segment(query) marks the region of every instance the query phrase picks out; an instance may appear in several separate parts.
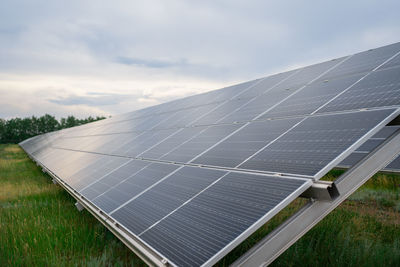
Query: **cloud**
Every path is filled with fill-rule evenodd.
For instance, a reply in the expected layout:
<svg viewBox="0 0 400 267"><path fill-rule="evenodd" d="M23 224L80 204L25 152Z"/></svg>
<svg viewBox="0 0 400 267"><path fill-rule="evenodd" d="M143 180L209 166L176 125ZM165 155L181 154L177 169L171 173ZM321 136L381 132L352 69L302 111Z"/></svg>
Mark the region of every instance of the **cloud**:
<svg viewBox="0 0 400 267"><path fill-rule="evenodd" d="M124 113L178 98L202 92L207 88L213 89L220 88L222 84L186 79L179 82L172 80L142 80L118 79L106 77L99 77L95 79L90 76L68 77L49 75L5 75L0 74L0 117L7 117L41 115L48 113L59 117L68 115L83 116L112 115Z"/></svg>
<svg viewBox="0 0 400 267"><path fill-rule="evenodd" d="M52 111L81 113L92 112L116 114L181 97L214 89L290 69L295 66L302 66L399 41L400 23L398 16L400 2L395 0L315 1L267 1L255 0L250 3L243 0L236 1L218 0L193 1L173 0L126 1L120 0L99 3L91 1L57 1L3 0L0 11L0 117L41 112ZM38 107L29 97L43 105ZM12 108L9 101L17 101Z"/></svg>
<svg viewBox="0 0 400 267"><path fill-rule="evenodd" d="M161 68L180 67L184 67L188 65L186 61L187 60L172 61L167 61L151 59L143 59L118 56L115 60L115 62L122 64L129 65L133 65L141 67L154 68Z"/></svg>
<svg viewBox="0 0 400 267"><path fill-rule="evenodd" d="M48 99L49 102L57 104L69 106L76 105L83 105L97 107L105 106L110 105L116 105L120 104L130 98L136 97L133 95L111 94L101 93L93 93L92 91L91 95L87 96L70 95L70 96L53 99Z"/></svg>

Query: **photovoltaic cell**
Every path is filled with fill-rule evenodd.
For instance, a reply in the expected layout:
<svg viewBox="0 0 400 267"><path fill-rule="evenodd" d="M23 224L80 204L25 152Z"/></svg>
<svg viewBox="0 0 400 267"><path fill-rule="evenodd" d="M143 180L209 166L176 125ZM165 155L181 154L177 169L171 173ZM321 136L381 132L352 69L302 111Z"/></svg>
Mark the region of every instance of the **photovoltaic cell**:
<svg viewBox="0 0 400 267"><path fill-rule="evenodd" d="M155 127L153 128L156 129L165 129L183 127L187 126L192 124L199 119L199 114L205 114L219 105L219 103L213 103L205 105L204 105L192 108L183 109L176 112L175 115L170 117L159 124Z"/></svg>
<svg viewBox="0 0 400 267"><path fill-rule="evenodd" d="M236 98L243 99L247 99L255 97L260 95L264 93L272 88L295 73L297 71L290 71L282 73L266 77L254 84L249 88L245 90L243 90L241 94L237 95Z"/></svg>
<svg viewBox="0 0 400 267"><path fill-rule="evenodd" d="M49 153L46 157L41 159L41 162L51 170L58 176L63 178L68 183L74 179L74 174L86 168L97 161L100 157L99 155L88 153L81 153L73 151L64 150L58 149L51 149L53 153Z"/></svg>
<svg viewBox="0 0 400 267"><path fill-rule="evenodd" d="M400 106L400 67L396 68L375 71L331 102L319 111L319 113L361 109L390 106Z"/></svg>
<svg viewBox="0 0 400 267"><path fill-rule="evenodd" d="M144 161L138 160L131 160L125 164L115 170L104 176L96 182L88 187L87 187L79 192L87 198L91 200L95 198L127 179L133 176L137 173L142 170L147 166L152 163Z"/></svg>
<svg viewBox="0 0 400 267"><path fill-rule="evenodd" d="M100 195L92 199L93 203L106 212L111 212L129 200L133 198L168 175L177 170L180 166L168 164L152 163L144 168L137 172L134 172L130 175L126 177L124 176L120 182L109 188Z"/></svg>
<svg viewBox="0 0 400 267"><path fill-rule="evenodd" d="M353 166L368 155L370 152L381 144L390 136L396 131L400 128L400 126L386 126L371 138L368 140L355 151L338 164L338 167L345 167L347 168ZM400 167L399 163L400 161L400 157L395 158L387 167L382 170L387 171L393 171L400 172Z"/></svg>
<svg viewBox="0 0 400 267"><path fill-rule="evenodd" d="M377 49L373 49L353 55L341 65L324 75L323 79L330 79L334 77L351 75L359 73L366 73L371 71L376 68L390 58L400 51L400 42L395 44L390 45Z"/></svg>
<svg viewBox="0 0 400 267"><path fill-rule="evenodd" d="M158 251L164 255L175 264L179 266L198 266L202 265L253 225L271 212L283 201L292 195L307 182L303 180L293 179L283 179L270 176L265 176L237 173L229 173L213 185L152 227L143 232L140 237Z"/></svg>
<svg viewBox="0 0 400 267"><path fill-rule="evenodd" d="M245 162L238 166L239 168L284 173L314 176L320 172L340 155L394 112L393 108L386 110L380 110L328 115L312 117L307 118L297 126L281 137L276 141Z"/></svg>
<svg viewBox="0 0 400 267"><path fill-rule="evenodd" d="M128 161L130 159L117 157L99 155L99 159L94 162L76 173L72 174L68 182L72 186L77 190L80 190L101 178L108 173L114 170Z"/></svg>
<svg viewBox="0 0 400 267"><path fill-rule="evenodd" d="M343 59L330 61L310 66L298 71L277 85L273 87L265 88L265 92L253 99L237 110L227 114L223 119L219 120L219 123L224 123L243 122L250 121L257 118L270 109L274 108L279 102L283 101L288 97L314 79L316 79L325 72L334 66L340 63ZM262 81L256 86L263 87L264 85L264 81Z"/></svg>
<svg viewBox="0 0 400 267"><path fill-rule="evenodd" d="M337 165L340 167L340 166L345 167L349 167L353 166L368 155L368 153L366 152L361 152L355 151L347 157L341 162Z"/></svg>
<svg viewBox="0 0 400 267"><path fill-rule="evenodd" d="M185 163L189 162L197 156L204 152L208 149L215 145L224 138L231 134L241 126L239 123L238 125L224 125L210 126L205 129L191 139L177 147L160 158L163 160L177 162L181 162Z"/></svg>
<svg viewBox="0 0 400 267"><path fill-rule="evenodd" d="M217 90L220 94L220 98L217 99L221 100L225 100L223 101L229 100L233 100L231 99L237 98L244 94L248 97L248 92L262 80L263 79L257 79L251 81L242 83L235 85L223 88L219 90Z"/></svg>
<svg viewBox="0 0 400 267"><path fill-rule="evenodd" d="M370 152L371 151L380 145L383 141L384 140L378 139L369 139L356 150L361 151L366 151Z"/></svg>
<svg viewBox="0 0 400 267"><path fill-rule="evenodd" d="M354 74L356 75L338 77L331 80L319 80L312 83L271 110L262 116L261 118L269 118L291 116L308 115L315 111L343 91L360 79L365 74Z"/></svg>
<svg viewBox="0 0 400 267"><path fill-rule="evenodd" d="M154 159L159 159L166 154L198 135L208 127L204 126L202 127L195 127L185 128L178 130L175 134L170 136L166 139L152 148L142 154L141 157L145 158Z"/></svg>
<svg viewBox="0 0 400 267"><path fill-rule="evenodd" d="M400 54L398 55L390 61L379 68L380 70L382 69L394 67L399 67L400 65ZM399 50L400 52L400 49Z"/></svg>
<svg viewBox="0 0 400 267"><path fill-rule="evenodd" d="M389 171L393 171L398 172L400 171L400 157L398 157L394 159L385 169Z"/></svg>
<svg viewBox="0 0 400 267"><path fill-rule="evenodd" d="M119 143L122 145L114 153L121 155L133 157L137 156L151 148L159 142L160 142L167 138L178 130L176 129L167 129L165 130L159 130L146 133L137 138L133 139L131 142L123 144Z"/></svg>
<svg viewBox="0 0 400 267"><path fill-rule="evenodd" d="M193 163L205 165L210 165L226 167L235 167L251 156L264 146L278 137L301 120L302 119L296 118L297 119L275 120L271 120L252 122L237 132L227 139L216 146L200 157L193 161Z"/></svg>
<svg viewBox="0 0 400 267"><path fill-rule="evenodd" d="M117 220L128 229L134 233L139 234L164 217L211 184L227 173L219 170L211 170L194 167L183 167L153 187L125 205L112 213L112 217Z"/></svg>
<svg viewBox="0 0 400 267"><path fill-rule="evenodd" d="M201 118L194 123L193 125L206 125L213 124L217 123L228 114L233 111L241 107L249 101L249 99L245 98L246 99L241 99L231 100L223 103L217 108Z"/></svg>

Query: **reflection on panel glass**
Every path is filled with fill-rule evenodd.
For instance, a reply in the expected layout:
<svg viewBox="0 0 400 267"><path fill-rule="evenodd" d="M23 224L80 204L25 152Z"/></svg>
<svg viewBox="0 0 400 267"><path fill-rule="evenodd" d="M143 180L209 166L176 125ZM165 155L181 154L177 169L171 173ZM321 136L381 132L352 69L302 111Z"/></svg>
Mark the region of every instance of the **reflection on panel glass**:
<svg viewBox="0 0 400 267"><path fill-rule="evenodd" d="M332 112L346 110L354 110L358 109L391 106L400 106L400 67L394 68L375 71L351 88L331 102L319 111L320 113L325 112Z"/></svg>
<svg viewBox="0 0 400 267"><path fill-rule="evenodd" d="M305 87L284 101L279 105L264 114L261 118L269 118L291 116L308 115L314 112L319 108L342 92L361 78L363 74L356 74L356 75L340 77L330 80L322 80L316 81Z"/></svg>
<svg viewBox="0 0 400 267"><path fill-rule="evenodd" d="M230 173L186 204L149 229L142 233L140 237L178 266L199 266L203 264L250 227L261 218L267 214L286 198L298 190L306 182L302 180L289 179L247 174Z"/></svg>
<svg viewBox="0 0 400 267"><path fill-rule="evenodd" d="M395 111L391 109L389 110L380 110L328 115L312 117L308 118L270 145L244 163L239 166L240 168L292 174L306 175L313 176L322 170L332 161L380 123Z"/></svg>
<svg viewBox="0 0 400 267"><path fill-rule="evenodd" d="M302 119L296 118L298 119L273 120L259 121L250 123L227 139L216 146L192 162L197 164L230 167L235 167L251 156L270 142L271 142L300 121Z"/></svg>
<svg viewBox="0 0 400 267"><path fill-rule="evenodd" d="M179 168L177 165L167 164L153 163L127 177L123 177L123 178L120 182L109 188L100 195L99 195L92 200L98 207L107 212L110 212L117 208L123 204L127 201L133 198L150 186L158 182L163 178Z"/></svg>
<svg viewBox="0 0 400 267"><path fill-rule="evenodd" d="M204 169L196 167L184 167L172 174L164 180L156 185L121 208L112 213L112 217L117 220L123 225L135 234L139 234L171 212L175 210L192 197L200 192L212 183L227 173L226 171Z"/></svg>
<svg viewBox="0 0 400 267"><path fill-rule="evenodd" d="M242 126L240 123L236 125L225 125L211 126L202 131L197 135L188 141L177 147L170 152L164 155L161 159L164 160L176 162L189 162L197 156L204 152L209 148L216 144Z"/></svg>

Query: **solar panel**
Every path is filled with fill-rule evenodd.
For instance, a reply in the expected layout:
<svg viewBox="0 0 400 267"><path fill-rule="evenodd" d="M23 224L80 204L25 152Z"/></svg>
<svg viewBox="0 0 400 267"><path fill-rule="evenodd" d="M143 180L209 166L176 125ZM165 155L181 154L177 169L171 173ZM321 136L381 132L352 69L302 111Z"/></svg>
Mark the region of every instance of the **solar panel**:
<svg viewBox="0 0 400 267"><path fill-rule="evenodd" d="M380 145L391 135L400 128L399 126L386 126L376 134L368 140L355 151L338 164L338 167L347 168L353 166L360 161L366 157L371 151L375 149ZM383 171L400 172L400 157L396 157L390 164L383 169Z"/></svg>
<svg viewBox="0 0 400 267"><path fill-rule="evenodd" d="M188 163L204 152L209 148L213 146L227 136L231 134L240 128L240 125L215 125L217 126L199 127L197 128L198 134L190 136L187 136L184 138L188 138L186 142L184 142L171 150L160 158L162 160L176 162ZM192 132L183 130L183 134L188 133Z"/></svg>
<svg viewBox="0 0 400 267"><path fill-rule="evenodd" d="M285 179L269 176L263 176L251 174L225 173L216 183L209 187L164 218L154 223L140 233L140 237L163 255L167 256L175 264L179 266L199 266L206 263L210 265L216 262L215 256L221 251L228 251L233 247L232 242L241 243L249 234L244 231L250 228L257 228L263 225L266 221L283 208L284 202L288 202L295 198L308 185L310 181L298 179Z"/></svg>
<svg viewBox="0 0 400 267"><path fill-rule="evenodd" d="M306 118L280 138L278 139L261 150L256 154L238 166L239 168L261 170L282 173L304 175L320 178L327 173L326 167L332 168L333 161L337 162L345 151L352 146L356 146L361 139L366 136L372 136L372 134L377 132L377 127L382 127L393 119L398 115L398 110L394 109L389 109L385 110L377 110L338 114L330 114Z"/></svg>
<svg viewBox="0 0 400 267"><path fill-rule="evenodd" d="M137 171L131 173L127 176L118 177L119 182L115 183L113 186L109 187L103 192L92 199L97 206L107 212L111 212L139 194L151 186L162 180L166 176L177 170L179 166L169 164L153 163Z"/></svg>
<svg viewBox="0 0 400 267"><path fill-rule="evenodd" d="M318 111L321 113L326 112L333 112L337 111L379 107L390 106L395 106L399 104L400 96L400 77L398 74L400 70L400 66L394 68L378 70L372 73L366 77L356 85L350 88L338 97Z"/></svg>
<svg viewBox="0 0 400 267"><path fill-rule="evenodd" d="M349 76L342 76L331 79L324 79L316 81L308 85L303 89L274 108L264 114L261 118L271 118L292 116L305 115L311 114L324 104L337 95L359 80L364 74L357 73Z"/></svg>
<svg viewBox="0 0 400 267"><path fill-rule="evenodd" d="M386 166L384 170L395 172L400 172L400 157L398 157L394 159L390 164Z"/></svg>
<svg viewBox="0 0 400 267"><path fill-rule="evenodd" d="M262 81L254 87L264 88L263 93L251 99L244 105L238 109L233 110L217 122L222 123L244 122L259 118L261 116L266 112L276 106L299 90L303 89L306 85L319 77L342 62L345 59L341 58L336 60L325 62L301 69L293 72L278 83L271 87L269 83L268 79L265 80L268 86L265 86L264 81Z"/></svg>
<svg viewBox="0 0 400 267"><path fill-rule="evenodd" d="M144 253L148 252L172 265L183 266L212 265L310 187L320 178L351 154L344 162L356 163L387 138L391 130L383 127L400 114L400 68L399 63L400 43L325 62L158 105L90 124L38 136L20 143L25 151L62 183L64 187L96 214L113 230L136 241L131 244ZM400 165L396 160L391 166Z"/></svg>
<svg viewBox="0 0 400 267"><path fill-rule="evenodd" d="M283 134L300 121L302 119L296 118L292 119L258 121L251 122L228 138L211 149L193 161L193 163L204 165L210 165L226 167L236 167L259 150Z"/></svg>

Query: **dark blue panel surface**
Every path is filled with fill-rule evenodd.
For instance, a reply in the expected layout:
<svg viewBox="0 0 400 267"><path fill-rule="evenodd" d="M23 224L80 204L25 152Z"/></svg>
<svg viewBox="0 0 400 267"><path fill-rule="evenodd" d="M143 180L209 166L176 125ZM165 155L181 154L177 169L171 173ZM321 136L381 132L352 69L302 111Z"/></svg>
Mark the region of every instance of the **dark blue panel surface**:
<svg viewBox="0 0 400 267"><path fill-rule="evenodd" d="M241 124L236 125L225 125L211 126L202 131L197 135L185 143L184 143L165 155L160 159L164 160L176 162L189 162L196 157L235 131L240 128Z"/></svg>
<svg viewBox="0 0 400 267"><path fill-rule="evenodd" d="M156 183L180 167L176 165L168 164L153 163L137 172L133 173L133 175L130 175L124 179L119 183L109 188L104 192L100 195L92 200L97 206L107 212L110 212L117 208L123 204L127 201L133 198L145 190L149 187Z"/></svg>
<svg viewBox="0 0 400 267"><path fill-rule="evenodd" d="M157 224L143 233L140 237L178 266L200 266L206 262L254 224L292 194L298 190L306 181L247 174L230 173L186 204L174 212Z"/></svg>
<svg viewBox="0 0 400 267"><path fill-rule="evenodd" d="M121 208L112 213L112 217L117 220L128 229L134 233L139 234L171 212L221 177L227 173L226 171L204 169L196 167L183 167L138 197Z"/></svg>
<svg viewBox="0 0 400 267"><path fill-rule="evenodd" d="M370 108L390 106L396 106L400 105L400 67L381 70L373 72L361 81L331 102L319 111L319 113L340 111L347 110L354 110L366 108Z"/></svg>
<svg viewBox="0 0 400 267"><path fill-rule="evenodd" d="M276 141L239 166L240 168L292 174L315 176L342 153L355 143L389 116L396 110L390 109L388 110L380 110L328 115L312 117L307 118L301 123Z"/></svg>
<svg viewBox="0 0 400 267"><path fill-rule="evenodd" d="M193 161L193 163L206 165L210 165L226 167L235 167L251 156L270 142L272 141L288 130L302 119L298 118L297 119L271 120L252 122L237 132L227 139L204 154L200 157Z"/></svg>
<svg viewBox="0 0 400 267"><path fill-rule="evenodd" d="M338 167L349 167L353 166L358 162L365 157L374 149L386 140L390 136L397 131L400 127L400 126L386 126L376 134L370 139L368 140L362 145L354 152L341 162L338 165ZM391 171L398 169L395 171L400 171L400 169L395 166L400 167L398 164L400 157L398 157L390 164L382 170L388 170L389 167Z"/></svg>
<svg viewBox="0 0 400 267"><path fill-rule="evenodd" d="M165 155L169 152L175 149L181 145L195 137L204 131L208 127L204 126L205 127L192 127L179 129L176 133L142 154L141 157L145 158L154 159L158 159Z"/></svg>
<svg viewBox="0 0 400 267"><path fill-rule="evenodd" d="M90 185L94 182L111 172L125 163L129 161L129 159L125 158L103 155L99 155L99 159L94 162L76 173L72 174L69 183L75 190L80 190Z"/></svg>
<svg viewBox="0 0 400 267"><path fill-rule="evenodd" d="M249 101L248 97L244 99L237 99L228 101L223 103L215 109L210 112L204 116L194 122L193 125L206 125L218 123L222 118L238 109L248 102L250 102Z"/></svg>
<svg viewBox="0 0 400 267"><path fill-rule="evenodd" d="M80 192L83 195L88 199L92 200L93 199L104 193L113 187L114 187L133 176L137 173L142 170L147 166L152 163L144 161L138 160L131 160L114 171L104 176L96 182L89 187L86 188Z"/></svg>
<svg viewBox="0 0 400 267"><path fill-rule="evenodd" d="M159 143L173 134L179 130L177 129L168 129L164 130L156 130L149 132L145 133L134 139L128 143L120 143L121 147L117 150L113 152L118 155L122 155L131 157L135 157L139 156Z"/></svg>
<svg viewBox="0 0 400 267"><path fill-rule="evenodd" d="M384 170L399 172L400 170L400 156L399 156L393 160Z"/></svg>
<svg viewBox="0 0 400 267"><path fill-rule="evenodd" d="M379 66L392 57L396 53L400 51L400 42L395 44L389 45L381 48L373 49L353 55L350 57L342 64L333 70L329 72L321 78L323 80L328 79L332 79L333 77L344 76L352 75L358 73L366 73L371 71Z"/></svg>
<svg viewBox="0 0 400 267"><path fill-rule="evenodd" d="M274 75L269 76L261 79L256 83L246 90L244 90L241 94L237 95L236 99L237 98L244 99L249 99L255 97L264 93L276 86L295 73L297 70L295 71L290 71Z"/></svg>
<svg viewBox="0 0 400 267"><path fill-rule="evenodd" d="M312 113L329 101L342 92L361 78L364 74L355 74L355 75L339 77L331 80L319 80L312 83L284 101L279 105L262 116L261 118L269 118L291 116L307 115Z"/></svg>
<svg viewBox="0 0 400 267"><path fill-rule="evenodd" d="M260 95L253 99L237 110L228 114L218 122L221 123L246 122L258 118L271 109L278 105L282 101L307 84L343 60L344 58L336 60L330 61L306 67L299 70L277 85L266 89L263 94ZM256 86L263 86L263 81Z"/></svg>

